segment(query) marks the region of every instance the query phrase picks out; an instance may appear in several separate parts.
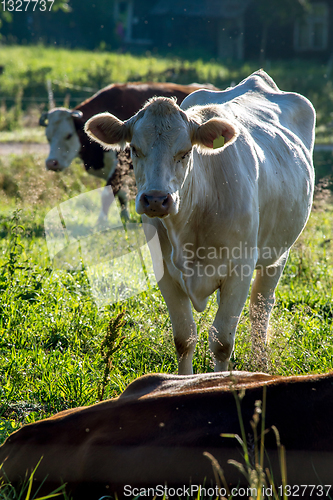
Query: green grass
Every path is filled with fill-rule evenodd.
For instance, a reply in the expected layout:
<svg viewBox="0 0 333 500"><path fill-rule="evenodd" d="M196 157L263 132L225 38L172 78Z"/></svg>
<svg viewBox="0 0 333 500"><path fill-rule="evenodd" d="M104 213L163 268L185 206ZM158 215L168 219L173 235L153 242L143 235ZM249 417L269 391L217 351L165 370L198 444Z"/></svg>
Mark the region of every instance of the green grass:
<svg viewBox="0 0 333 500"><path fill-rule="evenodd" d="M0 132L0 143L13 143L17 142L22 143L47 143L45 132L45 127L29 127L31 128L22 127L17 129L9 131L4 131Z"/></svg>
<svg viewBox="0 0 333 500"><path fill-rule="evenodd" d="M143 374L155 372L177 373L177 363L169 315L158 288L140 294L123 303L111 305L99 310L94 302L85 272L53 270L48 256L44 233L44 216L60 202L101 186L101 182L87 175L78 160L62 175L45 171L43 156L34 155L0 157L0 443L12 432L23 424L35 421L67 408L98 402L105 379L105 351L100 350L110 322L123 310L125 323L121 333L125 340L113 354L111 367L104 390L103 398L118 396L132 380ZM55 96L59 105L65 101L67 93L83 98L112 81L143 80L190 82L210 82L222 88L238 82L258 67L250 63L225 67L218 61L191 61L172 58L136 57L129 54L114 54L34 47L1 47L2 62L6 69L0 77L0 97L12 100L13 109L0 107L0 141L45 142L44 129L35 127L42 106L37 98L46 95L45 78L92 89L85 92L54 84ZM292 251L278 290L270 326L269 369L271 373L284 375L325 372L333 369L333 231L332 226L333 204L324 190L317 198L308 225ZM274 62L267 70L282 89L297 91L309 97L318 108L319 140L329 142L331 134L329 124L333 110L333 93L330 77L325 78L326 67L314 63ZM193 363L195 373L212 371L212 361L208 346L208 331L217 309L216 298L212 296L203 314L195 313L199 337ZM233 361L235 369L253 370L254 364L251 354L250 324L247 303L239 325ZM315 153L316 175L318 179L332 172L332 153ZM30 128L15 129L29 120ZM136 217L132 203L131 216ZM34 108L27 109L35 101Z"/></svg>
<svg viewBox="0 0 333 500"><path fill-rule="evenodd" d="M34 115L38 115L42 108L46 109L46 82L49 78L53 83L54 96L58 105L68 104L72 107L106 85L115 82L138 81L172 81L183 84L194 82L209 82L222 89L236 84L258 68L257 62L231 63L227 65L219 60L192 60L169 57L154 56L150 54L139 56L98 51L69 50L61 48L37 46L0 46L1 60L4 70L0 78L0 130L13 130L22 124L22 109L25 113L34 106ZM332 135L333 97L333 89L331 69L325 65L311 61L292 60L294 61L271 61L265 68L282 90L301 93L311 100L317 110L318 142L330 142Z"/></svg>
<svg viewBox="0 0 333 500"><path fill-rule="evenodd" d="M85 271L69 272L52 270L43 233L45 214L58 203L76 195L98 187L100 182L87 175L78 161L66 172L61 175L44 171L43 159L37 155L9 157L0 161L0 194L2 201L0 215L0 423L0 438L1 442L14 430L23 424L47 417L53 413L67 408L95 403L98 399L105 372L105 357L101 351L101 345L105 337L110 319L115 318L120 311L125 311L125 324L121 333L125 338L119 349L113 354L111 369L103 398L114 397L122 392L128 383L143 374L155 372L177 373L177 364L171 325L166 306L157 288L134 297L123 303L114 304L99 310L91 295ZM277 300L272 317L270 333L269 372L286 375L329 371L333 368L333 234L332 225L333 207L324 190L322 198L317 200L306 229L294 247L277 292ZM198 373L212 370L212 361L208 346L208 327L212 323L217 307L214 295L204 313L195 315L197 321L199 338L194 360L194 370ZM253 370L250 345L250 325L247 305L240 321L233 358L234 368L244 370ZM134 218L134 205L131 209Z"/></svg>
<svg viewBox="0 0 333 500"><path fill-rule="evenodd" d="M85 273L51 272L44 235L44 216L56 203L96 187L102 184L86 174L78 162L69 172L60 176L44 171L42 158L32 155L23 157L11 157L1 161L0 168L0 188L2 179L0 226L1 239L0 244L0 380L1 392L0 425L1 441L21 423L35 420L69 407L96 402L104 371L104 364L100 348L109 320L121 309L120 305L108 307L99 312L90 294ZM154 371L176 372L176 362L166 307L157 290L152 295L144 294L129 301L124 305L126 312L126 339L121 350L115 357L113 370L104 397L112 397L123 391L127 384L139 375ZM14 212L20 206L20 212Z"/></svg>

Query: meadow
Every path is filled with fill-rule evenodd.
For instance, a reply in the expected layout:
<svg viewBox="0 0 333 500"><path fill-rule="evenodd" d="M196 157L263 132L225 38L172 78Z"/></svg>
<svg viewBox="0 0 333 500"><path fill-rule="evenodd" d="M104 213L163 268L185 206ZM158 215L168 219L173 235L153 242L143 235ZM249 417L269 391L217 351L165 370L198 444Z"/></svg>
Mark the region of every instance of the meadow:
<svg viewBox="0 0 333 500"><path fill-rule="evenodd" d="M0 247L0 332L0 379L1 395L0 418L0 442L23 424L35 421L67 408L91 404L101 400L119 395L131 381L143 374L157 372L177 373L177 362L173 342L171 325L165 304L157 287L133 297L129 300L98 308L91 293L85 271L62 271L54 268L48 254L44 233L44 218L49 211L61 202L99 186L98 181L87 175L78 161L63 175L44 171L42 157L37 155L15 156L0 159L0 178L11 172L10 181L2 185L0 223L1 242ZM271 321L269 352L269 373L287 375L325 372L333 369L333 232L332 228L333 206L330 190L318 187L314 207L306 228L293 249L277 292L277 298ZM216 298L212 296L204 313L196 315L199 339L194 358L194 373L212 371L213 367L208 345L208 330L217 309ZM232 364L235 370L254 370L256 360L251 358L250 324L247 303L239 324ZM116 320L121 312L124 316L119 329L114 328ZM131 220L138 220L131 202ZM116 334L109 347L107 343L111 333Z"/></svg>
<svg viewBox="0 0 333 500"><path fill-rule="evenodd" d="M64 409L90 404L119 395L131 381L143 374L157 372L177 373L177 362L167 308L157 287L124 301L98 308L91 291L85 270L56 270L48 254L44 231L44 219L48 212L62 202L101 186L101 182L86 174L79 160L75 160L70 168L61 175L45 171L43 156L35 154L21 156L13 154L0 159L0 444L12 432L23 424L36 421ZM333 369L333 202L328 180L321 180L332 168L332 153L316 153L317 184L314 207L306 228L293 248L278 289L269 334L269 373L288 375L326 372ZM229 69L215 61L208 62L136 57L126 54L87 53L43 48L1 47L5 70L0 77L0 95L13 100L12 117L8 118L3 105L1 118L6 141L22 135L22 123L31 103L40 110L36 96L45 93L45 76L74 85L100 88L111 81L122 81L138 79L173 80L185 83L192 81L209 81L221 87L236 83L256 68L249 64ZM328 141L330 114L333 109L333 92L330 79L324 77L319 87L322 72L328 69L317 66L303 77L286 64L270 68L270 73L282 88L312 95L319 107L319 126L323 132L323 142ZM208 329L217 310L216 297L212 296L204 313L195 315L198 327L198 342L194 358L194 373L213 371L213 365L208 346ZM253 371L256 362L251 357L250 322L247 302L240 320L232 362L233 369ZM65 99L68 88L59 88L55 95L58 100ZM131 219L139 221L131 201ZM325 115L322 100L329 95ZM121 313L124 317L118 326L116 320ZM37 140L45 140L38 131Z"/></svg>
<svg viewBox="0 0 333 500"><path fill-rule="evenodd" d="M51 80L56 104L74 106L103 87L114 82L139 81L171 81L182 84L195 82L212 84L222 89L236 84L258 68L258 62L246 62L222 61L210 58L202 59L182 59L171 54L163 56L148 52L141 56L135 56L129 53L112 53L101 51L68 50L64 48L37 46L4 46L0 44L1 63L0 80L0 131L16 130L22 123L31 128L31 119L36 119L42 109L46 107L47 98L46 81ZM333 100L332 63L325 64L315 61L290 61L267 61L264 68L284 91L291 91L301 93L310 99L317 111L317 142L332 142ZM29 108L30 112L28 119L24 116Z"/></svg>

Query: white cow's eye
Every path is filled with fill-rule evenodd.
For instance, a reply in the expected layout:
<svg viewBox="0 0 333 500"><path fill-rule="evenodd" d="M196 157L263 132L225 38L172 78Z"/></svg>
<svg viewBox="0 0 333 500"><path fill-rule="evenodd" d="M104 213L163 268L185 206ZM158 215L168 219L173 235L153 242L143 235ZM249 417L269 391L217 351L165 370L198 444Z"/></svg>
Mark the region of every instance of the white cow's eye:
<svg viewBox="0 0 333 500"><path fill-rule="evenodd" d="M133 154L133 156L138 158L139 156L138 152L137 151L134 146L131 146L132 156Z"/></svg>
<svg viewBox="0 0 333 500"><path fill-rule="evenodd" d="M191 152L191 150L189 150L189 151L182 155L181 158L177 161L185 160L187 157L188 159L188 157Z"/></svg>
<svg viewBox="0 0 333 500"><path fill-rule="evenodd" d="M72 139L71 138L73 134L69 133L66 137L66 140Z"/></svg>

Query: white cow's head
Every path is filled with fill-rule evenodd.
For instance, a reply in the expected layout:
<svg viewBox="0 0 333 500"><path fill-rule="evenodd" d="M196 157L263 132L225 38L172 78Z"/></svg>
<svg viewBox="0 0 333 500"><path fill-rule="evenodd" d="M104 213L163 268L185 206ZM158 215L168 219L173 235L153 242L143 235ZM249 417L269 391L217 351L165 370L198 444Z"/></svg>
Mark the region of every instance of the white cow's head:
<svg viewBox="0 0 333 500"><path fill-rule="evenodd" d="M50 150L48 158L46 160L46 170L61 171L67 168L80 151L81 145L75 126L74 120L82 118L82 112L75 110L69 110L65 108L55 108L47 113L43 113L40 119L40 125L45 126L47 139L50 145Z"/></svg>
<svg viewBox="0 0 333 500"><path fill-rule="evenodd" d="M140 214L145 214L150 217L157 217L162 218L168 215L178 214L181 192L187 177L192 168L192 146L197 145L209 149L213 149L213 141L222 135L226 142L234 140L236 132L233 126L225 120L218 118L212 118L201 125L192 118L190 110L182 111L173 99L160 97L151 99L135 116L124 122L109 113L102 113L91 118L86 124L85 130L90 137L106 147L113 147L130 143L133 163L138 192L136 199L136 211Z"/></svg>

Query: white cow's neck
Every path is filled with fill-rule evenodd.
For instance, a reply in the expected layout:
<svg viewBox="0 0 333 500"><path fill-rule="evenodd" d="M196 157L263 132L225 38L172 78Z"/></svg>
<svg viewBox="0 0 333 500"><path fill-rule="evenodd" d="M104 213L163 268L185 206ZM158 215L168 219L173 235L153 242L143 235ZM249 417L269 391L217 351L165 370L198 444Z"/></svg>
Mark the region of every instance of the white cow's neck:
<svg viewBox="0 0 333 500"><path fill-rule="evenodd" d="M201 154L195 149L190 159L188 175L180 191L180 204L178 213L161 220L163 224L170 234L175 230L180 235L182 240L186 240L188 236L192 240L195 234L202 234L203 231L197 232L198 226L203 226L206 222L204 217L209 215L210 225L212 222L212 206L216 205L216 214L223 208L223 204L228 200L221 200L216 189L216 179L210 173L206 172L207 162L201 160ZM217 176L225 178L223 182L228 183L221 161L216 165L218 169Z"/></svg>

